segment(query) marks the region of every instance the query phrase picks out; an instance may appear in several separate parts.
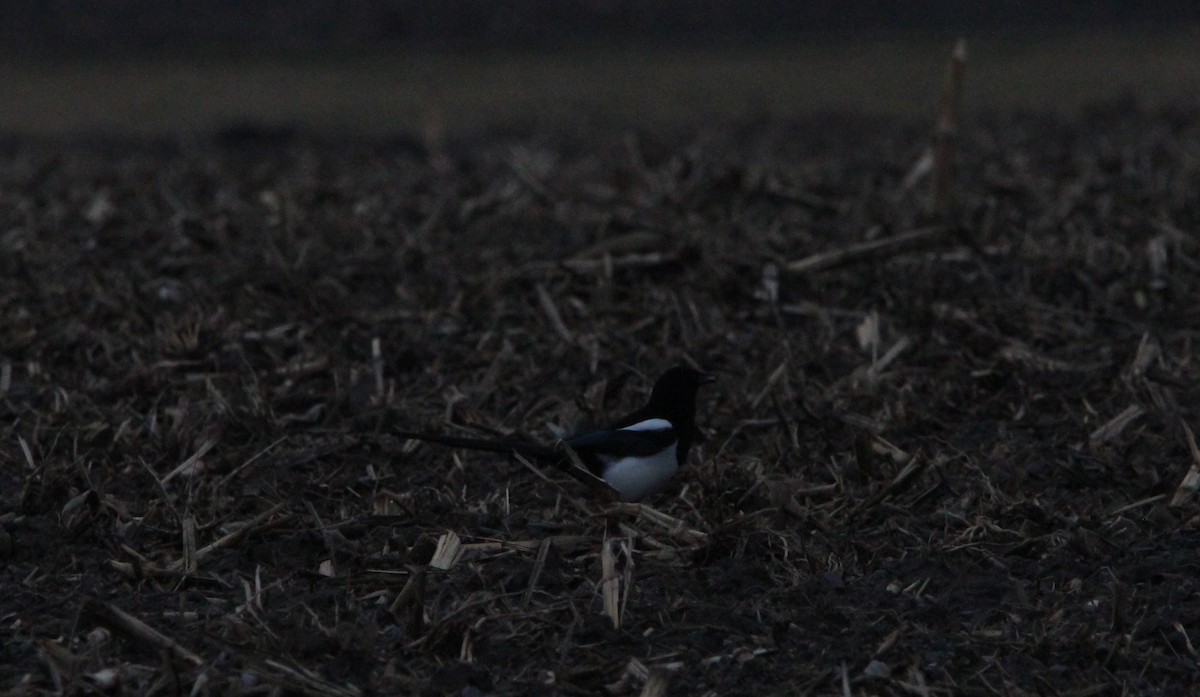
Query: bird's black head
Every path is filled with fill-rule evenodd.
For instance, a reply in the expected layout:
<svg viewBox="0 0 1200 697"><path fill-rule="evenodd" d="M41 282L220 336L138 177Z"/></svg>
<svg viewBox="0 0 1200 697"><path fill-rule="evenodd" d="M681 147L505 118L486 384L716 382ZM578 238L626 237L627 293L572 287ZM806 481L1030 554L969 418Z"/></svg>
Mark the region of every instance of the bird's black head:
<svg viewBox="0 0 1200 697"><path fill-rule="evenodd" d="M711 375L707 374L686 366L681 365L667 369L657 380L652 391L652 396L660 393L678 396L682 394L694 394L699 387L714 382L715 378Z"/></svg>
<svg viewBox="0 0 1200 697"><path fill-rule="evenodd" d="M681 422L690 424L694 418L696 395L699 387L716 381L713 376L683 365L669 368L657 379L645 409L680 426Z"/></svg>

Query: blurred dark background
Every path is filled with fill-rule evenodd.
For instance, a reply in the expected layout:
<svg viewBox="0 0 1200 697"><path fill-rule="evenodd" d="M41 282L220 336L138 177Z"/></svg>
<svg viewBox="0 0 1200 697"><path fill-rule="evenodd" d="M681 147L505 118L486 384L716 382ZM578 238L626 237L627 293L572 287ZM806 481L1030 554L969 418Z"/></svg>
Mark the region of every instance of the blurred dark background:
<svg viewBox="0 0 1200 697"><path fill-rule="evenodd" d="M398 45L462 50L552 48L613 42L726 43L791 40L808 36L880 36L909 32L1010 34L1076 31L1092 28L1149 29L1200 20L1200 3L1183 0L1136 1L932 0L710 0L687 2L680 0L455 0L436 2L413 0L216 0L116 0L109 2L7 0L0 28L0 45L12 55L135 53L219 48L258 51L341 49Z"/></svg>
<svg viewBox="0 0 1200 697"><path fill-rule="evenodd" d="M596 124L670 129L764 117L788 119L818 113L883 114L927 118L932 112L946 58L957 37L969 42L966 109L1022 109L1063 113L1118 99L1148 105L1193 101L1200 92L1200 3L1182 0L1037 2L1030 0L712 0L692 2L657 0L343 0L336 2L309 0L5 0L0 33L0 135L116 133L161 135L212 130L247 123L298 130L371 135L420 132L429 139L513 127L528 129Z"/></svg>

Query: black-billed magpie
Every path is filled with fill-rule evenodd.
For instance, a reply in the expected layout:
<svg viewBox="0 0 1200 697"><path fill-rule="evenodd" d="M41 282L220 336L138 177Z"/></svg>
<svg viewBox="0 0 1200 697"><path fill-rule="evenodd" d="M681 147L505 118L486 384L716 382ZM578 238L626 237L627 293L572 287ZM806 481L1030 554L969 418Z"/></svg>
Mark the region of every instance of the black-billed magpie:
<svg viewBox="0 0 1200 697"><path fill-rule="evenodd" d="M684 463L696 432L695 415L697 388L715 381L712 376L685 366L669 368L658 378L645 405L606 428L565 439L558 447L520 442L488 440L412 432L396 432L399 437L437 443L447 446L510 454L515 453L556 467L572 474L577 473L570 456L561 445L567 446L575 454L591 475L602 480L626 501L638 501L662 488Z"/></svg>

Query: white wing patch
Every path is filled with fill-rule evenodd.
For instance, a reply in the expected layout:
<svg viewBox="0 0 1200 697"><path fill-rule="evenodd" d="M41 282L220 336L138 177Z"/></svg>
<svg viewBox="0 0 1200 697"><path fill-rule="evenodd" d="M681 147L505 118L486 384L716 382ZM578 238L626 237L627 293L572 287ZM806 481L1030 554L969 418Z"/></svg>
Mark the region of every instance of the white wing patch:
<svg viewBox="0 0 1200 697"><path fill-rule="evenodd" d="M651 418L620 429L626 431L654 431L669 430L673 428L672 424L665 419L659 418Z"/></svg>

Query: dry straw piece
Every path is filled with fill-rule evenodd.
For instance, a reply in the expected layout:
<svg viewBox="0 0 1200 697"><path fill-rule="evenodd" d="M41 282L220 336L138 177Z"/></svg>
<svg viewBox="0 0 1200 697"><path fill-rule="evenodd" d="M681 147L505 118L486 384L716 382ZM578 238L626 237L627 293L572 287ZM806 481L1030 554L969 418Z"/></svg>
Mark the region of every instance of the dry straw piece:
<svg viewBox="0 0 1200 697"><path fill-rule="evenodd" d="M945 73L934 134L933 147L933 183L929 204L929 212L944 215L954 195L955 152L962 118L962 97L967 51L966 39L960 38L955 45Z"/></svg>
<svg viewBox="0 0 1200 697"><path fill-rule="evenodd" d="M165 634L153 628L146 623L109 603L102 602L93 598L86 598L83 605L83 612L114 631L119 632L156 651L163 650L194 665L198 666L204 663L204 659Z"/></svg>
<svg viewBox="0 0 1200 697"><path fill-rule="evenodd" d="M1108 443L1118 438L1125 429L1136 420L1145 414L1145 409L1139 405L1134 404L1129 406L1100 427L1094 430L1089 437L1089 444L1094 448Z"/></svg>
<svg viewBox="0 0 1200 697"><path fill-rule="evenodd" d="M1173 507L1180 506L1193 497L1200 488L1200 449L1197 445L1192 429L1185 423L1180 423L1186 438L1189 453L1192 462L1170 501L1169 505Z"/></svg>
<svg viewBox="0 0 1200 697"><path fill-rule="evenodd" d="M602 572L600 587L604 614L609 617L614 629L620 629L621 623L620 583L616 568L616 555L615 548L620 542L616 539L609 539L604 541L601 550L601 568Z"/></svg>

